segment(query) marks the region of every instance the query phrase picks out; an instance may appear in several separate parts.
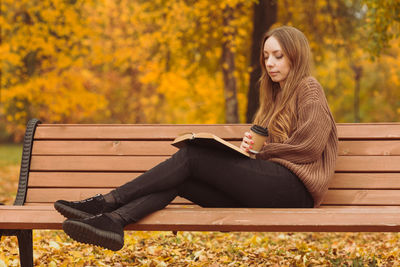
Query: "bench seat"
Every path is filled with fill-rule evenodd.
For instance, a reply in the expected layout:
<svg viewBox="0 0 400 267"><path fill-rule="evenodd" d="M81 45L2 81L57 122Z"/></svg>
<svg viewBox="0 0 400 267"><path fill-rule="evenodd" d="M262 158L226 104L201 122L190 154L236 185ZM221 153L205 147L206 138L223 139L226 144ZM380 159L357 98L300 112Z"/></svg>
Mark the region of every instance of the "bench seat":
<svg viewBox="0 0 400 267"><path fill-rule="evenodd" d="M138 223L127 226L124 230L171 231L227 231L296 232L400 232L400 207L393 207L380 208L374 207L351 208L345 207L337 208L291 209L229 208L201 208L197 207L187 208L168 207L148 216ZM0 227L11 229L60 229L65 218L53 210L53 206L12 206L0 207Z"/></svg>
<svg viewBox="0 0 400 267"><path fill-rule="evenodd" d="M57 199L76 200L84 199L99 193L106 193L118 186L137 177L157 164L163 161L178 150L171 145L172 140L180 134L190 132L210 132L234 144L239 145L245 132L251 126L246 124L196 125L154 125L42 124L36 119L29 121L25 137L18 191L14 206L0 206L0 235L17 235L19 239L21 266L33 266L32 247L32 229L61 229L64 218L55 211L52 205ZM178 197L166 208L149 215L136 224L128 225L125 230L215 231L288 231L292 232L317 231L396 232L400 231L400 123L366 123L364 124L337 124L339 139L339 155L332 181L320 207L307 209L206 208L202 208L185 199Z"/></svg>

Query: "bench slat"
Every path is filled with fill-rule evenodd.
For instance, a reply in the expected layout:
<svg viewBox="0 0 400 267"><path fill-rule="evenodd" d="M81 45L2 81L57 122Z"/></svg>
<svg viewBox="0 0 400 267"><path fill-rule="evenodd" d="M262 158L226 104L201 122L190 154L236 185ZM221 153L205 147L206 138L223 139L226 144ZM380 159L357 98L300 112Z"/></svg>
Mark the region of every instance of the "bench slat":
<svg viewBox="0 0 400 267"><path fill-rule="evenodd" d="M139 176L142 172L137 173L131 172L114 172L105 173L75 172L31 172L29 176L28 187L66 187L64 188L72 187L116 187L121 185Z"/></svg>
<svg viewBox="0 0 400 267"><path fill-rule="evenodd" d="M395 122L393 123L337 123L337 126L339 139L390 139L400 139L400 124Z"/></svg>
<svg viewBox="0 0 400 267"><path fill-rule="evenodd" d="M150 139L171 140L181 134L191 132L209 132L217 135L222 138L243 138L243 133L249 129L250 125L236 124L212 125L214 124L204 125L176 125L158 124L149 124L143 125L139 124L133 125L94 125L96 124L88 125L52 125L42 124L37 127L35 135L35 140L44 139L100 139L110 139L114 140L125 139Z"/></svg>
<svg viewBox="0 0 400 267"><path fill-rule="evenodd" d="M67 188L33 188L28 191L26 199L26 203L53 203L58 200L61 199L72 201L73 200L82 200L93 196L97 194L104 194L109 192L114 188L77 188L73 189ZM189 201L181 197L177 197L173 202L175 204L193 204Z"/></svg>
<svg viewBox="0 0 400 267"><path fill-rule="evenodd" d="M108 187L117 187L139 176L142 172L137 173L131 172L109 172L105 173L77 172L30 172L28 187L63 187L67 188L80 187L91 187L95 188ZM400 173L336 173L333 178L330 184L330 188L339 189L400 189Z"/></svg>
<svg viewBox="0 0 400 267"><path fill-rule="evenodd" d="M328 191L323 201L323 205L396 205L400 205L400 190L337 190L333 189ZM109 192L112 188L56 188L33 188L28 191L26 202L53 202L59 199L72 200L81 200L92 196L98 193L104 194ZM180 197L178 203L190 203L187 201Z"/></svg>
<svg viewBox="0 0 400 267"><path fill-rule="evenodd" d="M177 200L173 200L167 207L171 207L190 208L200 208L200 206L193 203L186 201L182 201L185 199L175 199ZM53 207L53 202L28 202L30 203L25 203L24 206L44 206ZM387 206L390 207L394 207L392 206ZM331 206L328 207L331 208ZM340 206L343 207L345 206Z"/></svg>
<svg viewBox="0 0 400 267"><path fill-rule="evenodd" d="M48 141L38 140L34 142L32 154L35 155L170 155L176 152L178 149L172 146L170 141L119 141L115 140L93 141ZM339 155L400 155L400 140L392 140L390 141L341 141L339 144ZM231 141L235 146L240 146L241 141Z"/></svg>
<svg viewBox="0 0 400 267"><path fill-rule="evenodd" d="M400 207L391 205L392 206L387 206L365 205L355 205L351 206L335 205L322 205L317 209L379 209L387 209L391 210L400 208ZM34 208L47 209L52 210L54 209L53 204L48 202L44 203L42 203L30 202L23 206L28 206ZM180 203L174 204L176 203L172 203L166 207L169 208L186 208L184 209L193 208L201 208L201 207L192 203L186 204L188 203L181 203L184 201L179 200ZM16 207L20 207L22 206L18 206Z"/></svg>
<svg viewBox="0 0 400 267"><path fill-rule="evenodd" d="M323 200L323 204L328 205L400 205L400 190L335 190L333 189L328 191Z"/></svg>
<svg viewBox="0 0 400 267"><path fill-rule="evenodd" d="M373 171L380 172L400 172L400 156L339 156L337 160L336 167L336 172L375 172Z"/></svg>
<svg viewBox="0 0 400 267"><path fill-rule="evenodd" d="M97 189L89 188L91 189L85 188L77 188L73 189L65 188L67 189L59 188L49 188L43 189L37 188L33 188L28 191L26 198L26 203L34 202L39 203L37 202L48 203L53 203L58 200L61 199L70 201L81 200L91 197L97 194L105 194L109 192L113 188L95 188Z"/></svg>
<svg viewBox="0 0 400 267"><path fill-rule="evenodd" d="M166 208L150 215L135 224L128 225L124 230L148 230L211 231L288 231L292 232L325 231L359 231L372 232L376 231L395 232L400 231L400 212L399 208L384 209L380 208L343 209L339 208L325 209L229 209L221 208L217 209L203 208ZM0 206L0 227L4 229L61 229L61 225L65 218L49 207L23 206L18 207L6 206Z"/></svg>
<svg viewBox="0 0 400 267"><path fill-rule="evenodd" d="M355 156L360 155L364 156L393 155L400 155L400 141L396 140L374 141L366 140L364 141L340 141L339 144L338 154L341 155Z"/></svg>
<svg viewBox="0 0 400 267"><path fill-rule="evenodd" d="M330 188L339 189L400 189L400 173L335 173L330 183Z"/></svg>
<svg viewBox="0 0 400 267"><path fill-rule="evenodd" d="M171 145L171 141L150 141L152 142L144 141L46 141L36 140L33 145L32 155L165 155L165 156L174 154L178 149Z"/></svg>
<svg viewBox="0 0 400 267"><path fill-rule="evenodd" d="M169 157L163 156L153 156L151 157L145 156L76 156L32 156L31 161L31 170L36 171L50 171L54 170L63 171L145 171L153 167Z"/></svg>
<svg viewBox="0 0 400 267"><path fill-rule="evenodd" d="M150 135L155 138L164 139L172 139L184 132L211 132L223 138L234 137L240 139L243 137L243 133L249 129L250 124L212 125L172 125L161 124L131 125L99 125L83 125L39 124L36 131L35 139L128 139L147 139ZM398 123L348 124L339 124L337 126L340 139L400 139L400 126Z"/></svg>
<svg viewBox="0 0 400 267"><path fill-rule="evenodd" d="M31 166L31 170L36 171L50 171L54 170L65 171L145 171L168 158L167 156L154 156L150 157L142 156L32 156ZM400 172L400 156L342 156L337 159L336 171L341 172L370 172L374 171L379 172Z"/></svg>

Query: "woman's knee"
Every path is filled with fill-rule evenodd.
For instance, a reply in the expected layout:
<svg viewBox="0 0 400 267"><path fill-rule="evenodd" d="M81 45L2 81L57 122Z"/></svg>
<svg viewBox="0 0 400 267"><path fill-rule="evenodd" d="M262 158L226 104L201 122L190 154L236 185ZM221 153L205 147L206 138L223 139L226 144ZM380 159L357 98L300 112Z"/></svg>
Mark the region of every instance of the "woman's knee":
<svg viewBox="0 0 400 267"><path fill-rule="evenodd" d="M201 147L196 145L189 144L179 149L179 151L174 154L173 157L175 157L181 162L187 161L189 163L190 161L198 159L200 157L202 157L202 155L207 154L207 151L203 150L205 149Z"/></svg>
<svg viewBox="0 0 400 267"><path fill-rule="evenodd" d="M185 145L185 146L179 149L173 156L180 158L188 158L188 156L193 152L191 152L192 150L191 145Z"/></svg>
<svg viewBox="0 0 400 267"><path fill-rule="evenodd" d="M198 152L201 148L200 146L194 145L189 143L181 148L179 150L177 153L182 154L186 156L191 155Z"/></svg>
<svg viewBox="0 0 400 267"><path fill-rule="evenodd" d="M221 159L221 158L226 159L231 158L233 154L229 153L226 151L213 148L194 144L187 144L178 151L179 155L184 158L197 160L202 159L208 159L212 158Z"/></svg>

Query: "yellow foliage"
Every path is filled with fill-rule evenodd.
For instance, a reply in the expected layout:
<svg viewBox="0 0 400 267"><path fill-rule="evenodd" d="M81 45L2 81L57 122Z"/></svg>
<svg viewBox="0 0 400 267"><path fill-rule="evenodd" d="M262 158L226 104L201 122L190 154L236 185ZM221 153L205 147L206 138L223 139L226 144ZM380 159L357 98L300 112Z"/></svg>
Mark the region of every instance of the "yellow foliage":
<svg viewBox="0 0 400 267"><path fill-rule="evenodd" d="M5 11L0 18L6 35L0 48L4 69L2 76L4 111L12 132L22 128L28 118L37 117L47 122L83 122L87 121L136 122L162 122L166 123L187 122L210 123L223 122L223 88L220 63L222 33L238 33L238 38L232 38L232 51L237 54L237 71L247 73L247 61L240 59L249 46L247 40L251 29L250 16L237 16L230 26L224 29L220 27L223 11L219 6L243 6L237 12L243 14L250 14L253 1L222 1L218 2L196 1L194 6L183 1L161 1L157 3L125 1L84 1L68 2L60 0L29 1L24 0L17 2L6 0L3 5ZM240 92L246 91L248 81L238 82Z"/></svg>
<svg viewBox="0 0 400 267"><path fill-rule="evenodd" d="M0 20L2 31L2 42L0 46L1 74L1 99L0 112L7 120L7 130L15 135L17 139L22 136L28 118L37 117L45 122L160 123L224 123L224 89L222 70L229 67L221 62L223 42L228 42L235 59L235 69L232 74L236 81L240 121L245 121L250 70L249 61L251 41L253 5L257 0L182 1L78 0L74 1L56 0L2 0ZM314 53L315 65L314 73L325 88L330 105L338 121L351 121L355 81L351 65L356 63L364 67L361 81L361 105L364 120L398 120L400 76L399 55L399 39L392 39L392 49L377 62L373 63L367 60L368 56L357 44L357 40L362 34L351 36L350 40L333 35L333 25L339 26L341 22L338 17L326 15L327 0L307 2L290 0L278 2L278 25L285 24L294 25L306 33ZM228 26L223 24L227 8L232 8L232 17ZM329 2L330 8L335 10L340 3ZM374 97L372 92L378 90L380 96ZM379 113L373 111L377 106L382 108Z"/></svg>

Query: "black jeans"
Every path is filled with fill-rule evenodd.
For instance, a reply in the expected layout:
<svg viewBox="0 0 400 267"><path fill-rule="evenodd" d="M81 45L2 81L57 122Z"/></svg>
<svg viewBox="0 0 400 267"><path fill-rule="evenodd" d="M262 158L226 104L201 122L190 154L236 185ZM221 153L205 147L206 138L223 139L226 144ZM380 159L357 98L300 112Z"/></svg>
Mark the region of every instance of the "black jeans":
<svg viewBox="0 0 400 267"><path fill-rule="evenodd" d="M177 196L183 197L203 207L243 207L266 208L298 208L313 207L313 199L299 178L286 168L276 163L263 160L252 159L229 152L206 148L193 145L189 145L181 149L170 158L159 164L135 179L117 188L111 192L120 208L114 211L118 214L128 223L136 222L148 214L165 207Z"/></svg>

